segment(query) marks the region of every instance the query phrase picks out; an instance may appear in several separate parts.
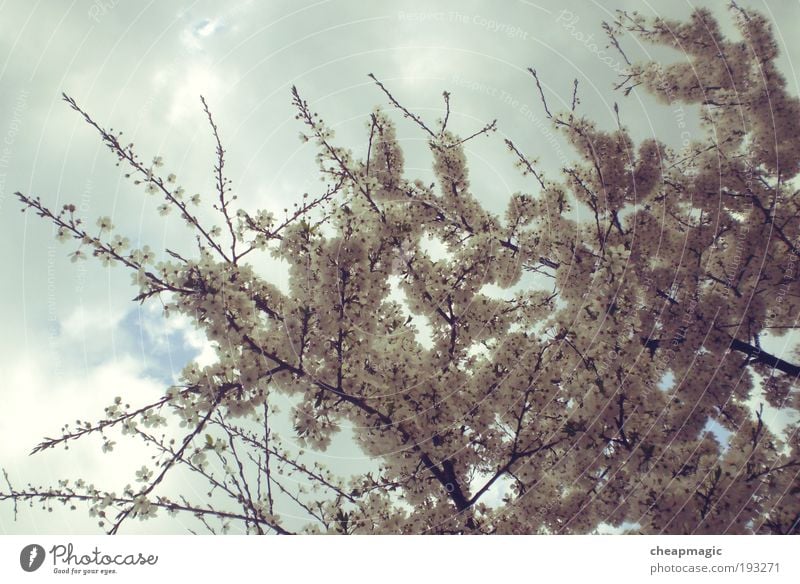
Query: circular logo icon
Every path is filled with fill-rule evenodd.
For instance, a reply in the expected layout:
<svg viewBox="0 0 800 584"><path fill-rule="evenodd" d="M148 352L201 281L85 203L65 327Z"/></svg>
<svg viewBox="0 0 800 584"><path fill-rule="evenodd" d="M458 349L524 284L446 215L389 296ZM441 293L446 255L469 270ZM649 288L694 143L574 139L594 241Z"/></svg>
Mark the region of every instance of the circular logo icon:
<svg viewBox="0 0 800 584"><path fill-rule="evenodd" d="M45 559L45 551L43 547L37 544L30 544L23 548L20 554L20 564L23 570L27 572L33 572L40 568Z"/></svg>

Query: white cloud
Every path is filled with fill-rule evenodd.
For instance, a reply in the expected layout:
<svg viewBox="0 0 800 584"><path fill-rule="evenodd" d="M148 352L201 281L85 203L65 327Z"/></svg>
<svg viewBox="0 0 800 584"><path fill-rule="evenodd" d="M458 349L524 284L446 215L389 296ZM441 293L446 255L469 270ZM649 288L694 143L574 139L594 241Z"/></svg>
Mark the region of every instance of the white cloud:
<svg viewBox="0 0 800 584"><path fill-rule="evenodd" d="M196 116L198 105L198 96L203 95L207 97L218 94L224 86L219 76L211 66L196 63L188 66L178 77L173 88L169 89L171 96L171 101L167 118L168 122L172 124L181 122L188 116Z"/></svg>
<svg viewBox="0 0 800 584"><path fill-rule="evenodd" d="M212 19L206 18L195 22L182 31L180 39L183 46L188 50L193 52L202 50L203 41L210 37L224 27L219 19Z"/></svg>
<svg viewBox="0 0 800 584"><path fill-rule="evenodd" d="M122 491L126 484L134 484L133 469L152 463L153 449L145 447L144 441L121 435L119 427L103 433L116 443L112 452L103 454L100 434L96 433L71 442L67 451L59 447L29 456L30 451L46 437L55 438L62 435L65 422L75 427L77 420L95 422L104 418L104 409L119 396L134 409L153 403L165 394L165 383L140 355L136 354L133 328L124 326L126 313L103 307L78 306L61 322L57 334L52 331L47 342L34 333L28 347L5 347L4 411L14 413L0 418L0 466L7 471L14 487L18 489L29 483L38 486L56 486L59 480L80 478L102 490ZM12 523L10 508L4 507L0 513L0 533L98 533L97 518L90 518L82 505L74 512L64 510L59 503L53 506L53 514L43 514L39 507L19 506L18 520ZM213 351L202 333L196 331L187 317L180 315L164 320L156 308L146 306L139 321L147 342L158 344L176 333L187 345L199 351L201 363L213 357ZM131 521L124 528L123 532L174 532L180 520L161 514L156 520L145 522ZM179 476L166 482L162 494L193 493L193 489ZM109 350L109 338L116 339L114 351ZM35 350L48 345L49 351Z"/></svg>
<svg viewBox="0 0 800 584"><path fill-rule="evenodd" d="M109 306L105 310L91 309L81 305L74 309L62 322L62 328L64 336L71 341L75 339L79 339L86 340L94 337L100 333L109 331L117 326L125 314L115 307Z"/></svg>
<svg viewBox="0 0 800 584"><path fill-rule="evenodd" d="M115 431L107 434L118 443L112 453L102 453L99 434L70 443L69 452L59 447L29 456L31 449L46 437L58 437L65 422L80 420L96 421L103 417L105 408L118 395L135 407L155 401L165 391L161 383L143 376L140 362L130 357L110 360L84 374L75 369L58 371L49 368L34 355L24 355L14 360L14 365L6 373L5 409L19 416L14 420L3 419L0 429L0 459L15 488L20 488L29 482L35 485L54 486L60 480L82 478L102 489L111 489L120 492L125 485L133 482L132 468L148 463L152 452L139 441L120 440ZM12 523L7 508L0 515L0 532L98 532L96 520L90 519L82 508L73 513L56 513L44 515L21 505L18 523ZM59 504L53 511L61 511Z"/></svg>
<svg viewBox="0 0 800 584"><path fill-rule="evenodd" d="M158 306L150 304L145 309L149 314L141 321L147 335L148 341L169 350L170 338L179 335L187 348L193 349L198 353L194 360L201 366L206 366L218 360L213 345L208 339L205 333L196 327L195 323L189 316L179 313L173 313L167 318L163 318Z"/></svg>

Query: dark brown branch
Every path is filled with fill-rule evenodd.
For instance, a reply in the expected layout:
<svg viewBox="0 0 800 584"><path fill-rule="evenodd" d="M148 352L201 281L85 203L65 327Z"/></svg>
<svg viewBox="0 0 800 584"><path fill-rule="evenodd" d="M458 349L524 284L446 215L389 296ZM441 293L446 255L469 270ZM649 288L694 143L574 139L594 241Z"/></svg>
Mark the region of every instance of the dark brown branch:
<svg viewBox="0 0 800 584"><path fill-rule="evenodd" d="M788 362L738 339L731 339L731 348L747 355L754 361L765 364L775 369L783 372L796 378L800 377L800 366Z"/></svg>

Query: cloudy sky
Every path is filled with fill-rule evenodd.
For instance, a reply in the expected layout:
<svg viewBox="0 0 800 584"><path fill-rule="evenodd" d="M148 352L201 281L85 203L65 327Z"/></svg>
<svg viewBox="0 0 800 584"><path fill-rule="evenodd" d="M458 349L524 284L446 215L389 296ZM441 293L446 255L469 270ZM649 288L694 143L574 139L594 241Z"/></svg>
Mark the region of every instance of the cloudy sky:
<svg viewBox="0 0 800 584"><path fill-rule="evenodd" d="M540 160L540 166L553 177L573 155L549 130L527 68L537 68L552 107L567 107L574 79L579 79L581 110L604 126L614 126L613 103L619 100L621 116L638 140L651 135L677 145L681 133L674 113L640 93L624 98L611 89L620 67L613 52L605 52L601 22L614 16L605 6L686 18L694 5L713 6L728 30L732 29L722 2L541 1L324 1L138 2L122 0L76 0L71 2L0 0L0 243L4 268L0 277L0 462L15 483L55 484L59 478L79 476L118 489L133 480L133 472L149 455L122 443L112 456L101 454L98 440L72 449L29 457L28 452L43 436L57 434L64 423L79 417L99 418L117 394L137 405L158 397L190 358L209 359L208 346L186 321L162 318L157 306L136 308L129 274L91 262L72 264L47 223L20 212L14 191L40 196L52 207L73 202L90 222L105 214L136 243L181 249L192 243L177 217L158 217L155 202L125 180L91 129L60 98L65 91L105 126L123 130L145 160L159 154L189 192L211 193L214 149L198 96L204 95L214 113L228 151L229 172L242 207L279 210L325 187L315 176L313 148L300 142L288 91L293 84L337 131L337 140L359 151L366 146L365 123L371 108L386 101L366 76L373 72L412 110L431 120L442 113L442 90L452 91L453 127L466 135L497 117L499 130L493 137L469 143L475 192L490 209L502 210L513 192L527 187L501 144L506 136ZM79 512L21 510L16 523L8 505L0 508L0 533L97 532L96 523ZM773 20L782 49L781 64L794 94L798 88L800 2L741 2L763 10ZM399 130L411 171L424 179L432 174L418 131L401 123ZM676 59L678 55L626 40L625 49L634 56ZM125 532L182 531L164 519L145 524L131 523ZM335 464L361 464L345 443L325 454ZM275 281L282 277L272 264L260 266ZM193 484L174 486L192 493Z"/></svg>

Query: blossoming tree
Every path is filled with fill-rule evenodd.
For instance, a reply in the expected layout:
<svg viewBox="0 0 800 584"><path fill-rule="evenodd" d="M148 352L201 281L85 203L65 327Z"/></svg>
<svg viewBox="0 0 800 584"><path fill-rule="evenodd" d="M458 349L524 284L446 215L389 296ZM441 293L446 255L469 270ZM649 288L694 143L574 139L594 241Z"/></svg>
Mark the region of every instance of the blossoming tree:
<svg viewBox="0 0 800 584"><path fill-rule="evenodd" d="M764 17L732 6L743 41L726 41L710 13L698 9L685 24L621 13L606 32L623 57L617 38L626 33L685 52L686 63L630 63L620 90L641 86L664 101L700 105L705 135L680 153L653 139L635 145L624 125L607 133L573 111L552 112L541 93L543 111L581 157L559 180L547 179L514 143L506 141L509 153L531 181L532 192L514 194L503 217L487 212L471 189L464 143L495 130L494 122L463 139L449 128L449 94L444 94L445 115L432 124L407 109L373 76L394 110L417 125L429 147L436 179L431 185L407 176L390 115L377 109L369 118L364 159L337 144L330 129L294 88L291 96L306 139L314 141L328 189L281 218L263 211L235 210L217 126L203 101L217 144L214 203L220 226L204 225L173 175L163 177L160 157L147 164L115 133L104 129L66 95L65 101L94 127L133 180L163 200L161 213L177 212L198 237L194 258L168 251L158 264L151 248L133 249L106 217L89 227L71 205L52 211L42 200L17 193L25 208L56 224L59 238L73 245L73 262L90 255L131 269L142 303L159 297L169 311L187 314L215 346L217 361L205 367L189 362L180 382L156 402L133 409L117 399L102 420L73 427L35 447L38 452L99 432L108 451L115 429L147 442L159 452L154 465L136 471L137 485L118 495L78 481L16 490L10 482L2 497L15 502L85 502L112 534L130 517L147 518L161 512L195 514L213 531L238 522L249 533L586 533L605 523L648 533L797 533L800 516L800 443L795 424L781 433L766 427L762 407L748 405L756 395L775 407L798 410L797 365L762 350L760 337L790 333L800 310L800 203L796 179L800 166L800 106L775 66L777 47ZM324 450L344 422L353 427L358 446L377 462L374 472L352 477L305 460L302 449ZM163 493L164 476L182 466L228 502L203 503ZM290 292L283 292L247 262L256 253L269 253L289 265ZM292 396L294 435L281 437L271 425L276 392ZM705 428L710 417L733 433L726 448ZM286 522L280 501L304 511L307 523ZM438 239L450 253L434 259L423 243ZM487 294L489 284L517 290L509 300ZM502 504L488 504L486 494L503 485ZM519 287L525 273L548 287ZM430 329L430 343L420 342L421 322ZM532 88L542 89L532 69Z"/></svg>

